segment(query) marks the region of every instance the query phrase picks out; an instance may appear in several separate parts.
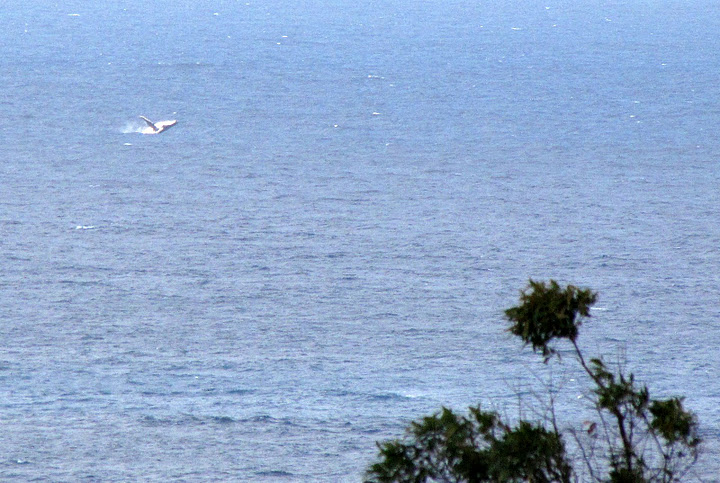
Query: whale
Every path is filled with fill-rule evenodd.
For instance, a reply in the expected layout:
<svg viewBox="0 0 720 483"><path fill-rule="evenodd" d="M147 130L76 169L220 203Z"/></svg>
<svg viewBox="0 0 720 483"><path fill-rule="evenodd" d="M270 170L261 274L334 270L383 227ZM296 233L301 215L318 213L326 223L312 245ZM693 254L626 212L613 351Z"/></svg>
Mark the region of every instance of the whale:
<svg viewBox="0 0 720 483"><path fill-rule="evenodd" d="M138 116L142 119L149 125L141 131L144 134L158 134L163 132L173 126L177 124L178 120L171 120L161 121L154 123L147 118L143 116Z"/></svg>

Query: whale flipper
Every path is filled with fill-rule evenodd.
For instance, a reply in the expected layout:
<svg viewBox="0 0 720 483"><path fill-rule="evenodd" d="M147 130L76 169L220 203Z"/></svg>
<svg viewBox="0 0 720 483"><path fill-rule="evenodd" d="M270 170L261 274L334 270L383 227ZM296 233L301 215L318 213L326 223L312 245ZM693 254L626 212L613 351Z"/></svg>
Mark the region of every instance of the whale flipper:
<svg viewBox="0 0 720 483"><path fill-rule="evenodd" d="M152 122L147 118L143 116L138 116L142 119L154 130L152 131L158 132L159 130L153 122Z"/></svg>

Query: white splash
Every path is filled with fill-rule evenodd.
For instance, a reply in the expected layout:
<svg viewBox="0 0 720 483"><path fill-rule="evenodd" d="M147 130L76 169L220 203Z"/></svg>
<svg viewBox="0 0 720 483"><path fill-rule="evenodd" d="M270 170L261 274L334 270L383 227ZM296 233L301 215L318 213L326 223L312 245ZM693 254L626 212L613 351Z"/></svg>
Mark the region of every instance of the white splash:
<svg viewBox="0 0 720 483"><path fill-rule="evenodd" d="M120 131L125 134L132 133L142 133L145 128L148 127L141 123L140 122L128 121L125 125Z"/></svg>

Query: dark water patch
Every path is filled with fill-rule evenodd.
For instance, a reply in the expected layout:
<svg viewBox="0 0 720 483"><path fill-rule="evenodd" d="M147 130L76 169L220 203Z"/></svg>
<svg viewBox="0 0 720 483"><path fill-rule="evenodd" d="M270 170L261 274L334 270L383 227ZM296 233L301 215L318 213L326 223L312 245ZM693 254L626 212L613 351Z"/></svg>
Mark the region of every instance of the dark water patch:
<svg viewBox="0 0 720 483"><path fill-rule="evenodd" d="M228 390L226 393L230 395L237 396L252 394L256 392L256 390L250 389L231 389L233 390Z"/></svg>
<svg viewBox="0 0 720 483"><path fill-rule="evenodd" d="M293 426L297 424L288 418L277 418L267 415L258 415L247 418L241 420L240 422L247 423L253 423L266 425Z"/></svg>
<svg viewBox="0 0 720 483"><path fill-rule="evenodd" d="M254 474L262 478L270 478L274 480L294 479L296 476L295 474L290 472L279 470L267 470L263 471L259 471Z"/></svg>
<svg viewBox="0 0 720 483"><path fill-rule="evenodd" d="M228 416L213 416L209 418L212 423L213 423L225 425L229 424L233 424L237 422L237 420Z"/></svg>
<svg viewBox="0 0 720 483"><path fill-rule="evenodd" d="M238 423L238 420L229 416L196 416L192 415L172 416L157 416L145 415L140 420L140 424L144 426L155 427L162 427L167 426L178 427L200 425L229 425Z"/></svg>

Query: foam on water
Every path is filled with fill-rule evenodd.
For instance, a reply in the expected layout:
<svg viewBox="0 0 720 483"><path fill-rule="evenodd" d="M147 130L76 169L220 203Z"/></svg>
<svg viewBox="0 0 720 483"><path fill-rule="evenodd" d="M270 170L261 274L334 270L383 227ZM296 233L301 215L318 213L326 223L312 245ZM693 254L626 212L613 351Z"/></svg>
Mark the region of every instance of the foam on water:
<svg viewBox="0 0 720 483"><path fill-rule="evenodd" d="M128 121L120 130L123 134L136 133L145 133L146 130L152 131L152 129L144 123L133 121Z"/></svg>

